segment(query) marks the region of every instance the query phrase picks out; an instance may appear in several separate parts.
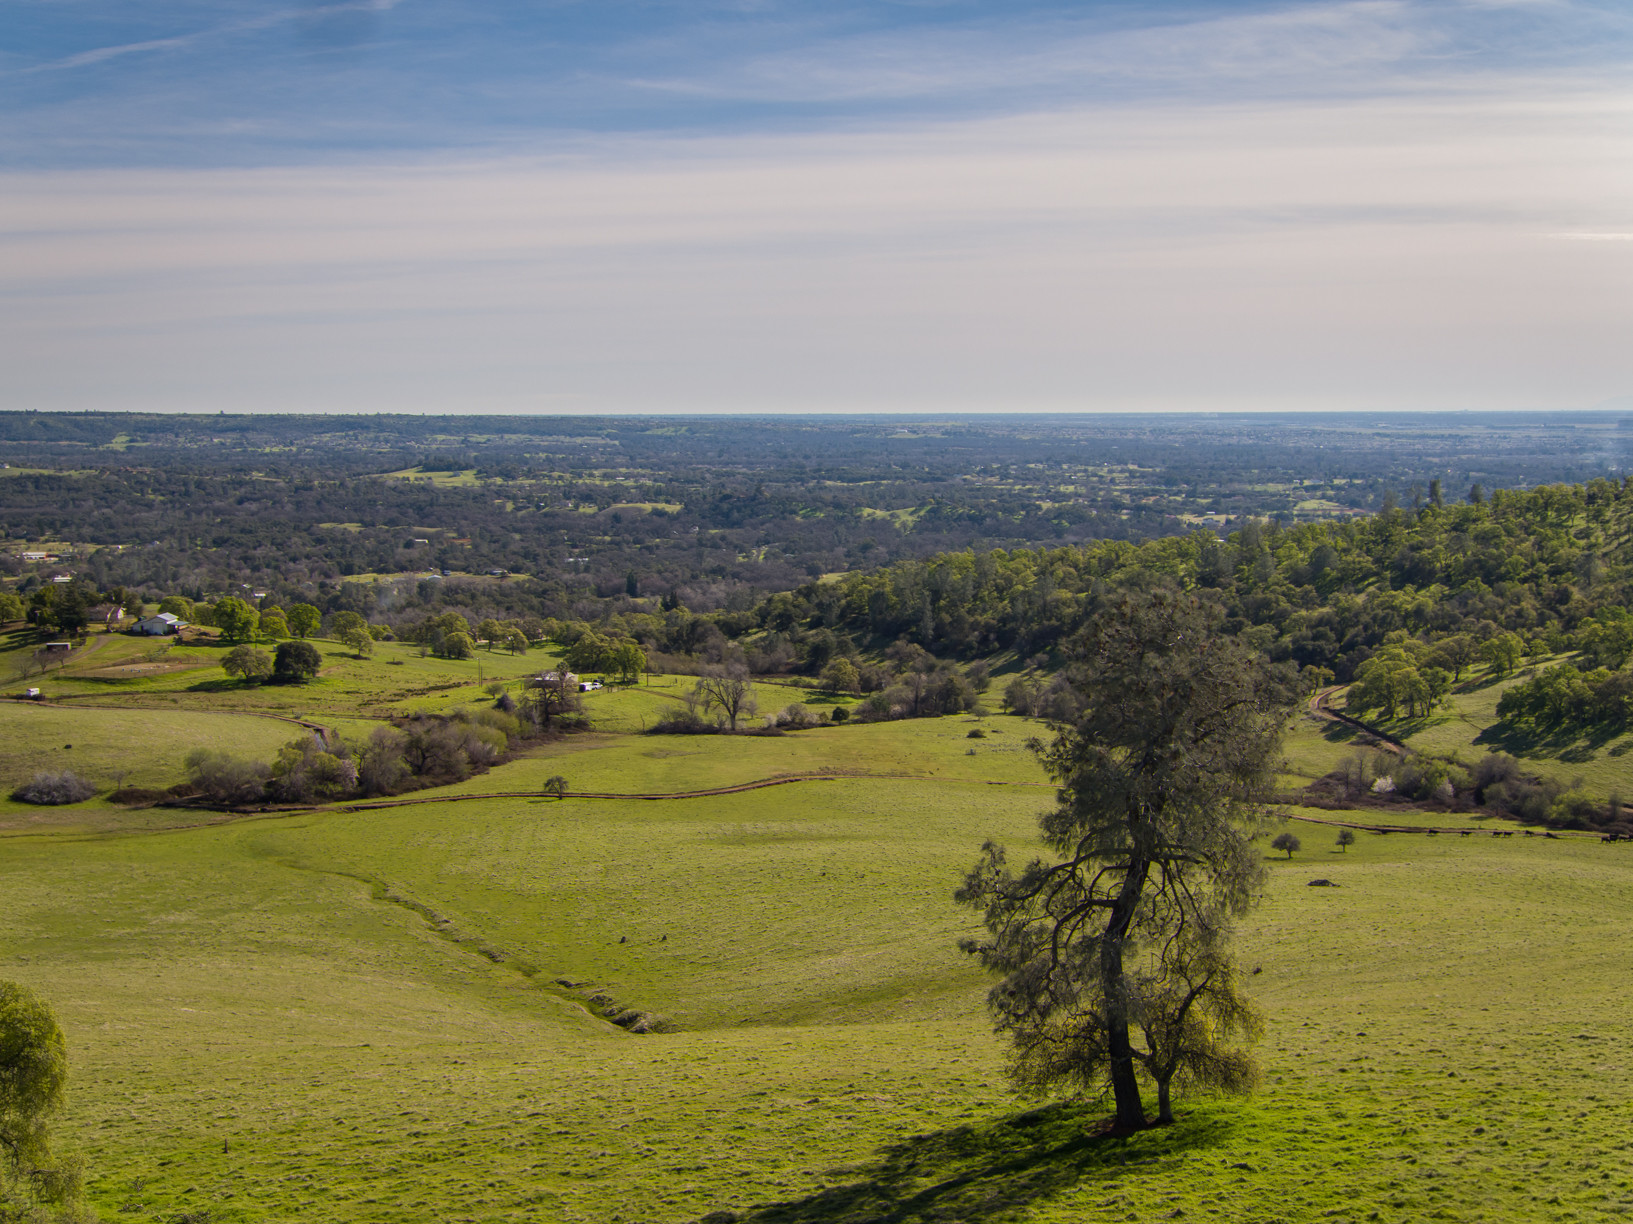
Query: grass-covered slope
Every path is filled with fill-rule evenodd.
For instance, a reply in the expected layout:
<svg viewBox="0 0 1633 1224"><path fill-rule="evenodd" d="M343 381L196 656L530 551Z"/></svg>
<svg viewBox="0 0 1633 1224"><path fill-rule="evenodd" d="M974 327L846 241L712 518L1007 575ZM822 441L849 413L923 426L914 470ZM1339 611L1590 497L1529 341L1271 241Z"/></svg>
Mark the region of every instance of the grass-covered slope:
<svg viewBox="0 0 1633 1224"><path fill-rule="evenodd" d="M1295 823L1306 849L1271 864L1271 882L1241 944L1267 1022L1264 1092L1251 1103L1192 1102L1175 1128L1125 1141L1093 1139L1094 1107L1017 1116L981 1006L985 982L951 947L969 921L948 896L982 838L995 834L1023 853L1047 791L939 781L813 782L713 800L445 803L105 839L8 838L0 859L0 939L7 971L54 1000L73 1044L74 1104L62 1127L89 1155L94 1199L111 1218L162 1219L208 1209L215 1221L687 1221L727 1209L748 1220L900 1221L1118 1218L1587 1220L1633 1208L1624 1161L1633 1095L1618 1070L1633 1021L1617 984L1633 916L1620 901L1633 881L1633 853L1593 842L1368 836L1340 854L1327 827ZM672 1015L680 1031L633 1037L594 1017L560 977Z"/></svg>

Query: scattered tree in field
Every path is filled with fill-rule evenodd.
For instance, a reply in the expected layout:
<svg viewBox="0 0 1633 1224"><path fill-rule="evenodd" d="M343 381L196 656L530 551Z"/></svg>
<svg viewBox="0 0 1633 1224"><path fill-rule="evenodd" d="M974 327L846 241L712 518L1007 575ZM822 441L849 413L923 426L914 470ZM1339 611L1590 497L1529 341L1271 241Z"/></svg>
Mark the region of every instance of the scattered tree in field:
<svg viewBox="0 0 1633 1224"><path fill-rule="evenodd" d="M1525 654L1525 644L1515 633L1502 633L1491 638L1482 644L1479 651L1480 657L1485 660L1496 675L1505 676L1513 672Z"/></svg>
<svg viewBox="0 0 1633 1224"><path fill-rule="evenodd" d="M195 619L195 609L193 601L183 596L173 595L161 599L157 608L158 613L173 615L184 621L191 621Z"/></svg>
<svg viewBox="0 0 1633 1224"><path fill-rule="evenodd" d="M1358 716L1380 710L1388 720L1403 712L1412 719L1430 713L1449 691L1452 673L1432 664L1429 647L1397 630L1386 645L1357 669L1356 678L1345 697L1346 709Z"/></svg>
<svg viewBox="0 0 1633 1224"><path fill-rule="evenodd" d="M285 639L290 636L290 631L284 614L278 610L270 610L261 612L259 631L261 636L276 641Z"/></svg>
<svg viewBox="0 0 1633 1224"><path fill-rule="evenodd" d="M1347 848L1356 842L1356 836L1354 832L1348 828L1344 828L1339 831L1336 839L1336 843L1342 851L1347 852Z"/></svg>
<svg viewBox="0 0 1633 1224"><path fill-rule="evenodd" d="M623 682L629 683L637 681L641 672L645 669L647 662L646 654L636 642L626 641L618 644L604 662L607 671L618 676Z"/></svg>
<svg viewBox="0 0 1633 1224"><path fill-rule="evenodd" d="M312 636L320 629L322 619L320 611L313 605L301 603L288 608L286 620L290 632L303 639Z"/></svg>
<svg viewBox="0 0 1633 1224"><path fill-rule="evenodd" d="M856 695L860 693L860 675L854 663L845 658L839 658L831 661L823 670L820 681L822 688L829 693Z"/></svg>
<svg viewBox="0 0 1633 1224"><path fill-rule="evenodd" d="M443 636L438 644L432 648L434 652L442 657L453 659L464 659L472 657L474 650L473 640L468 634L460 631L454 631Z"/></svg>
<svg viewBox="0 0 1633 1224"><path fill-rule="evenodd" d="M545 780L542 787L542 793L553 796L559 800L565 797L568 790L568 783L565 777L561 775L553 775Z"/></svg>
<svg viewBox="0 0 1633 1224"><path fill-rule="evenodd" d="M49 1006L23 985L0 980L0 1220L39 1223L77 1218L82 1174L78 1163L52 1154L48 1120L63 1105L67 1075L67 1050L63 1034Z"/></svg>
<svg viewBox="0 0 1633 1224"><path fill-rule="evenodd" d="M511 625L506 627L503 637L503 643L512 655L526 653L529 645L529 640L525 633L517 626Z"/></svg>
<svg viewBox="0 0 1633 1224"><path fill-rule="evenodd" d="M330 634L335 640L344 642L346 634L356 631L367 632L368 624L366 619L358 613L350 610L342 610L334 613L330 619Z"/></svg>
<svg viewBox="0 0 1633 1224"><path fill-rule="evenodd" d="M1290 860L1294 853L1301 849L1301 843L1299 838L1290 832L1283 832L1275 837L1271 843L1271 849L1285 852Z"/></svg>
<svg viewBox="0 0 1633 1224"><path fill-rule="evenodd" d="M275 650L273 675L276 679L284 682L305 683L314 678L322 665L322 656L315 646L303 640L280 642Z"/></svg>
<svg viewBox="0 0 1633 1224"><path fill-rule="evenodd" d="M217 601L211 608L211 618L215 627L219 628L227 639L240 641L255 636L259 621L259 612L242 599L230 595Z"/></svg>
<svg viewBox="0 0 1633 1224"><path fill-rule="evenodd" d="M25 609L22 600L16 595L10 592L0 592L0 624L18 621L24 619Z"/></svg>
<svg viewBox="0 0 1633 1224"><path fill-rule="evenodd" d="M526 683L519 706L521 714L542 730L563 719L571 719L582 711L582 702L575 684L564 670L558 669L553 672L531 679Z"/></svg>
<svg viewBox="0 0 1633 1224"><path fill-rule="evenodd" d="M758 707L751 680L744 664L736 663L705 668L698 680L690 697L692 704L707 713L714 711L726 719L732 732L736 730L740 718L753 715Z"/></svg>
<svg viewBox="0 0 1633 1224"><path fill-rule="evenodd" d="M505 633L505 625L493 617L481 620L475 630L476 640L485 642L490 654L501 642Z"/></svg>
<svg viewBox="0 0 1633 1224"><path fill-rule="evenodd" d="M1011 871L1002 848L989 842L957 894L960 901L982 911L988 936L961 945L1002 978L988 996L997 1029L1012 1039L1011 1078L1024 1090L1039 1092L1063 1085L1089 1092L1111 1090L1120 1129L1144 1126L1139 1072L1159 1082L1246 1088L1246 1060L1230 1075L1206 1070L1220 1055L1217 1039L1251 1031L1234 990L1228 943L1231 920L1246 911L1264 871L1251 843L1262 828L1294 687L1239 639L1219 632L1217 610L1190 596L1163 592L1122 595L1100 610L1070 646L1068 669L1073 715L1039 753L1061 796L1060 806L1040 819L1044 838L1059 857Z"/></svg>
<svg viewBox="0 0 1633 1224"><path fill-rule="evenodd" d="M228 676L242 679L245 683L258 683L270 677L274 669L274 658L262 649L246 644L242 644L229 651L222 661L221 666Z"/></svg>
<svg viewBox="0 0 1633 1224"><path fill-rule="evenodd" d="M1468 634L1454 634L1437 642L1427 658L1431 664L1451 673L1455 681L1461 681L1464 671L1479 659L1479 646Z"/></svg>
<svg viewBox="0 0 1633 1224"><path fill-rule="evenodd" d="M348 626L337 635L339 641L359 658L366 658L372 656L375 646L374 639L365 627Z"/></svg>
<svg viewBox="0 0 1633 1224"><path fill-rule="evenodd" d="M1036 682L1023 676L1017 676L1009 682L1003 693L1002 699L1004 710L1029 718L1035 715L1039 697L1039 687Z"/></svg>

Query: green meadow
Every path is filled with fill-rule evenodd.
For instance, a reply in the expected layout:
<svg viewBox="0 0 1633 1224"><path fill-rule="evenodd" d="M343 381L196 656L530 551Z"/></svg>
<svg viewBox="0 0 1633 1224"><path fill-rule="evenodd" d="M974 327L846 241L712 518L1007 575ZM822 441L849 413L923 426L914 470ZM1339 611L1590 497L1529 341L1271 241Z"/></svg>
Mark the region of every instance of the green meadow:
<svg viewBox="0 0 1633 1224"><path fill-rule="evenodd" d="M1507 677L1495 678L1478 668L1468 680L1454 687L1444 703L1431 714L1418 719L1379 724L1414 750L1473 763L1488 752L1500 751L1516 756L1525 772L1554 779L1567 786L1578 785L1601 801L1615 794L1633 798L1633 734L1619 729L1586 733L1567 732L1553 737L1505 725L1497 719L1496 707L1504 690L1555 664L1569 660L1567 655L1543 658Z"/></svg>
<svg viewBox="0 0 1633 1224"><path fill-rule="evenodd" d="M589 695L596 731L546 744L467 782L389 807L340 806L175 828L105 803L0 812L0 972L38 989L56 1008L72 1045L73 1093L58 1134L87 1157L91 1201L107 1220L228 1224L280 1221L873 1222L1213 1219L1224 1221L1590 1221L1633 1212L1633 1014L1623 988L1633 936L1633 846L1487 835L1491 820L1392 811L1392 823L1467 824L1472 836L1370 835L1340 851L1329 812L1291 808L1296 855L1270 854L1263 902L1241 928L1240 952L1265 1019L1263 1089L1251 1100L1187 1099L1175 1126L1121 1139L1098 1135L1099 1104L1017 1099L984 1011L985 978L955 945L975 924L950 895L988 836L1024 857L1051 791L1025 743L1043 724L996 714L824 728L777 737L631 735L684 694L684 678L656 683ZM116 682L64 673L60 704L0 703L6 779L67 759L101 780L123 764L133 785L171 781L196 743L267 757L295 728L255 713L306 713L355 733L388 712L489 701L470 662L435 661L392 643L362 662L323 642L325 673L306 688L240 688L211 664ZM1301 716L1287 739L1289 780L1319 776L1353 748L1341 734ZM793 776L783 785L701 797L548 799L531 793L557 773L577 792L675 795ZM484 678L516 679L548 658L483 656ZM607 1009L651 1013L662 1031L636 1035L607 1022ZM810 693L766 683L761 709L777 709Z"/></svg>

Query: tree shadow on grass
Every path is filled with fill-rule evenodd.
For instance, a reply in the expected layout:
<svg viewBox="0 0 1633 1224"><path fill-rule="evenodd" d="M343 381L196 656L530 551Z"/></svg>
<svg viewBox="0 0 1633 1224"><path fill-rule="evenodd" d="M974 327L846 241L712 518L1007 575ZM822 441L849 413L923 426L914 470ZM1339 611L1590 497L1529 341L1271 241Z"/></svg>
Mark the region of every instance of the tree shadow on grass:
<svg viewBox="0 0 1633 1224"><path fill-rule="evenodd" d="M211 693L216 692L234 692L243 690L247 687L242 680L231 678L217 678L196 682L188 686L186 691Z"/></svg>
<svg viewBox="0 0 1633 1224"><path fill-rule="evenodd" d="M1357 728L1349 724L1333 721L1328 721L1323 723L1321 731L1322 737L1330 743L1351 743L1364 739L1370 740L1372 738Z"/></svg>
<svg viewBox="0 0 1633 1224"><path fill-rule="evenodd" d="M926 1224L933 1222L972 1224L1009 1218L1031 1204L1084 1185L1111 1186L1129 1169L1157 1164L1182 1153L1220 1142L1232 1128L1229 1120L1210 1113L1183 1116L1173 1125L1124 1136L1096 1133L1104 1119L1102 1107L1058 1103L994 1122L919 1135L883 1148L877 1160L830 1173L844 1181L799 1199L704 1215L699 1224Z"/></svg>
<svg viewBox="0 0 1633 1224"><path fill-rule="evenodd" d="M1502 751L1518 757L1549 758L1568 763L1582 763L1588 761L1625 733L1626 727L1606 725L1569 729L1551 733L1528 727L1499 722L1483 730L1472 742L1493 751Z"/></svg>

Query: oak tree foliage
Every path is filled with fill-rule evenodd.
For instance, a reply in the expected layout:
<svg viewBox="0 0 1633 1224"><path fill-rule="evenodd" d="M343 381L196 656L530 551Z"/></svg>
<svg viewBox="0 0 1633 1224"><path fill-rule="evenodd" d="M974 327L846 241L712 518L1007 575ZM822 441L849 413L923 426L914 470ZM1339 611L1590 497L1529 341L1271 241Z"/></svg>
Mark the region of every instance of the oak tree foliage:
<svg viewBox="0 0 1633 1224"><path fill-rule="evenodd" d="M1010 1075L1023 1091L1111 1092L1122 1129L1145 1125L1140 1076L1159 1090L1159 1120L1168 1120L1171 1085L1245 1091L1254 1083L1253 1060L1229 1042L1255 1032L1252 1009L1240 994L1228 944L1232 921L1250 907L1265 870L1252 841L1262 831L1281 738L1296 692L1291 676L1264 663L1242 639L1221 632L1219 611L1192 595L1161 591L1116 595L1102 604L1068 648L1073 717L1056 723L1053 742L1033 745L1058 787L1058 805L1039 820L1052 855L1013 869L1002 847L989 842L956 897L982 913L986 934L962 945L1000 978L988 997L996 1028L1011 1042Z"/></svg>

